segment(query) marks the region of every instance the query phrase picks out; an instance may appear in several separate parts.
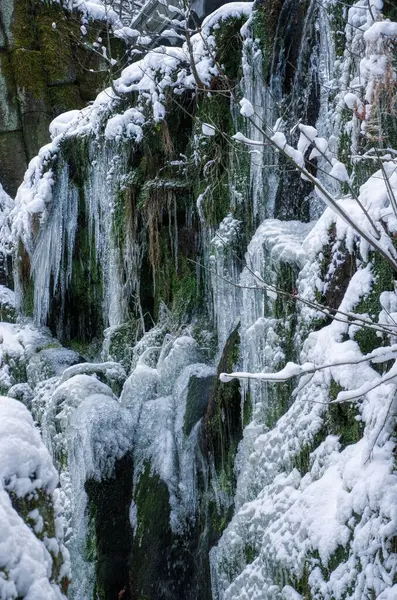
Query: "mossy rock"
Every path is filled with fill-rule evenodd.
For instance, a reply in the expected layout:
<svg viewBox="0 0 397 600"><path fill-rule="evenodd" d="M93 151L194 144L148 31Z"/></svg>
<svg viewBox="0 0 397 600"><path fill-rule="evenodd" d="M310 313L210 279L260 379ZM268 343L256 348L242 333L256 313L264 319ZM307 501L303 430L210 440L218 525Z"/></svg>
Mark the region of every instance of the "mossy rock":
<svg viewBox="0 0 397 600"><path fill-rule="evenodd" d="M34 3L30 0L9 0L2 2L1 13L2 21L9 48L13 50L22 48L32 50L37 48L37 43L34 24Z"/></svg>
<svg viewBox="0 0 397 600"><path fill-rule="evenodd" d="M60 6L55 4L49 9L45 8L37 15L36 20L38 35L38 39L43 59L44 66L47 77L47 82L50 86L69 83L73 83L76 78L76 70L69 37L70 28L68 23L73 16L69 16L67 20Z"/></svg>
<svg viewBox="0 0 397 600"><path fill-rule="evenodd" d="M76 69L76 81L78 85L81 98L84 103L92 101L105 86L109 82L110 76L107 62L92 51L89 46L81 43L72 44L72 47Z"/></svg>
<svg viewBox="0 0 397 600"><path fill-rule="evenodd" d="M184 531L179 533L172 531L170 525L170 503L168 488L164 481L146 464L134 491L135 530L130 563L131 583L131 597L135 600L156 600L160 599L181 600L192 598L199 600L207 600L209 596L202 593L202 589L209 590L209 571L204 573L201 569L200 542L198 529L193 522L185 523Z"/></svg>
<svg viewBox="0 0 397 600"><path fill-rule="evenodd" d="M27 167L27 159L22 130L18 131L0 133L0 178L4 189L11 197L15 197L16 192L21 182L21 179ZM10 151L12 148L12 154Z"/></svg>
<svg viewBox="0 0 397 600"><path fill-rule="evenodd" d="M83 103L81 99L79 89L77 85L72 83L64 85L52 87L48 89L52 113L55 116L67 111L83 108Z"/></svg>
<svg viewBox="0 0 397 600"><path fill-rule="evenodd" d="M3 51L0 51L0 104L1 108L0 115L0 132L12 131L21 129L22 126L20 118L16 95L16 90L12 68L8 54Z"/></svg>
<svg viewBox="0 0 397 600"><path fill-rule="evenodd" d="M204 416L213 390L216 383L216 376L202 377L192 376L189 381L186 402L186 409L184 421L184 434L188 436L196 423Z"/></svg>
<svg viewBox="0 0 397 600"><path fill-rule="evenodd" d="M24 114L22 118L23 126L23 135L25 143L25 149L29 159L35 157L38 153L41 147L49 143L50 137L49 132L49 128L52 118L51 112L39 111L41 112L32 112Z"/></svg>
<svg viewBox="0 0 397 600"><path fill-rule="evenodd" d="M22 114L34 112L49 112L49 102L46 78L42 53L39 51L22 48L12 52L11 61L19 99Z"/></svg>
<svg viewBox="0 0 397 600"><path fill-rule="evenodd" d="M15 493L10 493L10 497L13 507L25 522L34 532L38 539L44 541L56 538L55 514L54 512L53 497L41 489L38 489L28 496L18 497ZM52 559L52 567L51 580L60 584L62 590L65 594L68 588L69 582L65 576L61 577L61 573L63 565L63 558L61 553L55 551L55 545L49 549ZM35 527L36 523L31 516L32 512L37 510L41 518L42 527L38 529Z"/></svg>
<svg viewBox="0 0 397 600"><path fill-rule="evenodd" d="M10 397L20 401L27 407L30 412L32 408L32 401L34 397L34 393L29 384L25 383L14 384L8 391L7 394Z"/></svg>
<svg viewBox="0 0 397 600"><path fill-rule="evenodd" d="M167 555L169 556L170 548L172 544L172 534L169 523L170 519L169 492L166 484L160 479L158 475L151 472L150 465L146 465L145 469L140 478L135 490L134 497L137 514L137 521L132 548L131 567L133 586L132 597L137 599L146 598L151 600L162 597L160 592L163 581L169 580L171 565L167 564Z"/></svg>
<svg viewBox="0 0 397 600"><path fill-rule="evenodd" d="M213 454L217 469L222 470L231 445L236 446L242 435L240 384L238 380L234 380L229 383L222 383L219 379L220 373L233 371L237 363L240 345L239 328L239 323L230 335L226 343L218 366L216 383L210 398L204 424L203 439L207 447L207 452Z"/></svg>
<svg viewBox="0 0 397 600"><path fill-rule="evenodd" d="M120 590L129 585L129 562L132 540L132 530L129 518L129 512L132 495L132 457L128 454L116 462L113 476L100 482L90 478L84 486L88 496L88 508L91 534L87 538L86 558L90 561L95 561L96 580L95 585L95 598L102 600L116 599Z"/></svg>
<svg viewBox="0 0 397 600"><path fill-rule="evenodd" d="M82 357L72 350L64 348L57 342L52 346L47 346L31 357L26 368L27 374L27 380L30 386L34 389L37 384L54 376L60 376L67 367L83 362Z"/></svg>
<svg viewBox="0 0 397 600"><path fill-rule="evenodd" d="M251 26L253 38L259 40L262 49L263 57L263 75L265 81L270 74L270 69L274 45L280 14L283 6L284 0L260 0L256 3L252 18L252 22Z"/></svg>
<svg viewBox="0 0 397 600"><path fill-rule="evenodd" d="M111 360L121 363L128 373L131 365L132 355L132 349L137 340L137 331L139 331L139 322L133 320L119 326L106 330L104 349L106 355L105 360Z"/></svg>
<svg viewBox="0 0 397 600"><path fill-rule="evenodd" d="M17 318L17 312L15 307L7 304L0 304L0 322L15 323Z"/></svg>
<svg viewBox="0 0 397 600"><path fill-rule="evenodd" d="M234 465L238 444L242 437L243 430L240 385L238 379L228 383L222 383L219 379L220 372L230 372L234 370L238 361L240 341L239 334L239 325L237 325L230 335L225 345L217 371L217 375L203 423L201 446L209 461L213 460L220 488L230 500L229 504L221 508L215 503L209 507L211 528L208 538L210 546L216 543L232 517L233 513L233 499L236 483ZM244 405L243 412L249 412L248 408Z"/></svg>

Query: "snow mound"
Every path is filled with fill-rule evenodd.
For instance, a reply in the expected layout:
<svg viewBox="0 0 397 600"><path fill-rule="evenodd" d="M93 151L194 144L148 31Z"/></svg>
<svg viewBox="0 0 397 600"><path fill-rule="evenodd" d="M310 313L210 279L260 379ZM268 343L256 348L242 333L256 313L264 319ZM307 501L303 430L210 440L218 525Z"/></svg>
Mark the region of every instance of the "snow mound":
<svg viewBox="0 0 397 600"><path fill-rule="evenodd" d="M56 507L53 494L58 481L58 477L48 452L41 440L29 411L18 401L2 396L0 400L0 599L10 600L22 597L40 600L60 600L65 598L61 591L60 583L62 578L68 574L68 554L63 545L60 525L55 515ZM57 538L49 538L46 528L52 525L47 522L51 519L45 497L52 507L53 513L52 519L57 521L55 528ZM65 561L61 571L57 573L54 564L55 559Z"/></svg>

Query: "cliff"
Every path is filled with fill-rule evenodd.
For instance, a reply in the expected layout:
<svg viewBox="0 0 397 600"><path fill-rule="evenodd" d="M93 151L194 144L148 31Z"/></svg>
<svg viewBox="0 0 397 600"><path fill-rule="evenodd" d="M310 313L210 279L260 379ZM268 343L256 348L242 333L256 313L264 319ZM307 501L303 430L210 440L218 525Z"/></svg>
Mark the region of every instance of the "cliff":
<svg viewBox="0 0 397 600"><path fill-rule="evenodd" d="M8 34L6 50L15 85L10 98L21 98L10 133L28 136L29 118L24 125L23 97L30 114L50 115L73 107L50 122L51 139L31 162L4 221L13 251L17 325L3 324L1 391L27 401L60 476L66 543L71 555L70 599L116 598L121 589L131 599L391 600L396 593L395 352L396 192L396 12L391 3L294 1L263 1L225 4L204 19L201 29L178 46L153 47L132 60L87 107L79 108L88 98L85 76L78 74L77 45L68 19L49 26L64 9L37 3L36 45L19 47L16 33ZM50 99L45 110L25 82L18 87L16 60L19 51L40 58L44 77L41 92ZM66 35L70 42L60 75L53 72L43 30L49 35ZM76 104L51 104L51 90L75 90ZM21 327L39 336L40 344L12 343ZM34 144L43 145L39 135L33 134Z"/></svg>

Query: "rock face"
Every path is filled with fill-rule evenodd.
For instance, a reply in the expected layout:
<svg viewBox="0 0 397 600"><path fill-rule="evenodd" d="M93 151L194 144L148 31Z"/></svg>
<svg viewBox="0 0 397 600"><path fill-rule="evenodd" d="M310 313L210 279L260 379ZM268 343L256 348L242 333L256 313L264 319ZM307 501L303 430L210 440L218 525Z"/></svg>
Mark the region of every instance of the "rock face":
<svg viewBox="0 0 397 600"><path fill-rule="evenodd" d="M312 187L265 138L262 124L282 126L291 143L302 147L302 164L310 151L296 123L330 152L332 166L374 141L365 137L355 111L344 108L346 87L355 85L358 70L379 60L359 61L366 42L358 23L369 29L373 15L356 0L347 31L339 3L262 0L253 3L236 2L205 19L200 33L192 37L194 68L186 45L149 50L139 61L132 62L88 111L74 111L56 121L53 132L68 126L68 136L57 135L29 169L15 200L17 304L74 350L62 349L46 330L18 322L0 325L0 389L29 407L59 470L73 574L69 599L114 600L125 587L127 600L336 600L393 600L397 595L395 418L391 410L397 394L394 380L368 391L358 403L341 403L344 393L359 393L363 382L379 381L390 367L377 361L394 338L397 313L394 271L381 255L364 247L358 234L330 209L324 210ZM40 122L65 107L63 91L74 90L77 106L91 97L96 84L79 70L85 54L59 7L23 2L3 11L3 53L10 72L10 101L4 105L5 136L20 135L26 160L39 138ZM358 163L348 163L362 203L385 232L397 230L383 176ZM367 124L388 147L396 147L394 102L397 77L383 83L376 72L377 98L392 91L378 116ZM312 376L284 381L279 371L298 372L301 365L320 367ZM310 173L325 176L329 167L315 154ZM22 7L37 21L33 32L17 18ZM14 320L12 297L3 293L2 313ZM397 176L384 159L392 192L397 198ZM63 61L53 61L61 39L67 39ZM357 214L356 201L345 196L340 204ZM248 137L251 148L235 143L237 130ZM254 125L239 108L257 110ZM345 192L344 182L329 188L336 197ZM394 46L389 45L390 73L395 67ZM245 373L262 373L261 380L247 380ZM263 375L277 373L281 381L265 381ZM332 309L349 318L331 321ZM216 5L203 3L196 9L206 12ZM223 373L239 372L231 382ZM379 5L371 7L380 22ZM96 362L82 364L81 355ZM25 83L26 72L36 75Z"/></svg>
<svg viewBox="0 0 397 600"><path fill-rule="evenodd" d="M10 0L1 3L0 10L0 179L6 192L13 196L22 179L28 163L49 140L48 127L53 118L63 112L81 107L94 98L103 86L108 73L106 62L93 50L92 43L107 30L103 22L90 22L86 36L81 31L81 16L78 12L70 13L57 3L45 3L40 0Z"/></svg>

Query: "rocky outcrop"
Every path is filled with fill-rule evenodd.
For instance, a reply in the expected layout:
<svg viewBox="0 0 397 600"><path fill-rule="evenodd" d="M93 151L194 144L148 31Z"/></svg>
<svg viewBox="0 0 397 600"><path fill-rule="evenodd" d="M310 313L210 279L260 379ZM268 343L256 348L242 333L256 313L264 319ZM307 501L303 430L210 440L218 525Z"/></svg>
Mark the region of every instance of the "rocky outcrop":
<svg viewBox="0 0 397 600"><path fill-rule="evenodd" d="M11 0L0 5L0 180L8 193L13 196L22 179L28 163L49 140L48 127L53 118L63 112L81 107L94 98L108 77L107 63L95 49L93 45L98 38L107 36L106 25L99 21L91 21L89 25L81 28L81 14L69 12L58 3L45 3L40 0Z"/></svg>

